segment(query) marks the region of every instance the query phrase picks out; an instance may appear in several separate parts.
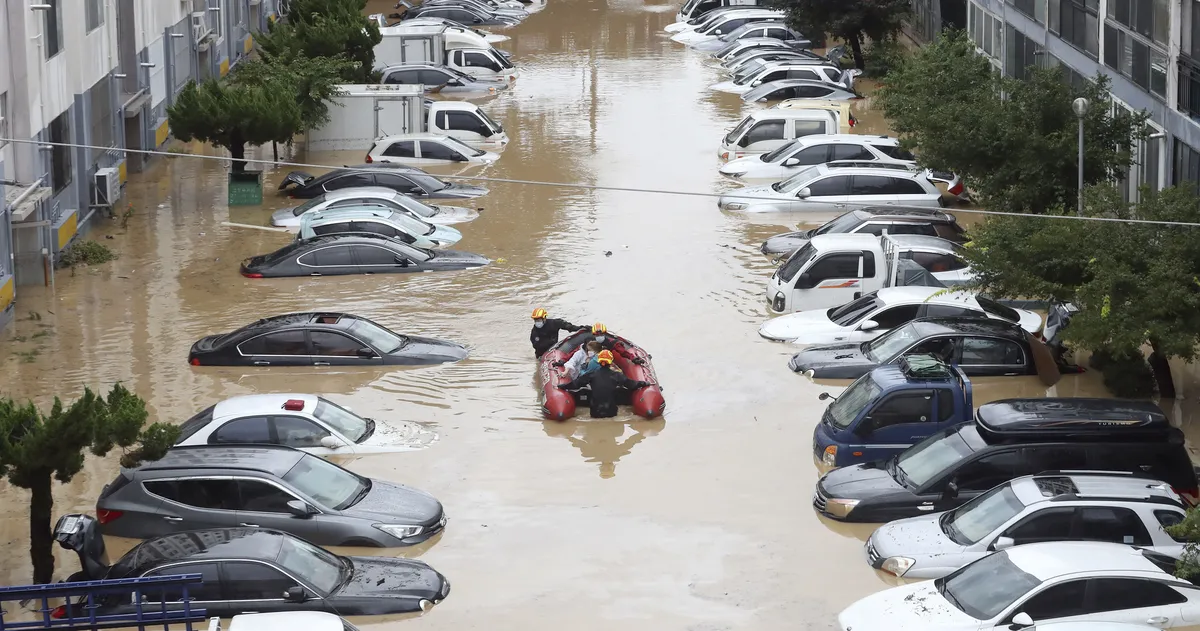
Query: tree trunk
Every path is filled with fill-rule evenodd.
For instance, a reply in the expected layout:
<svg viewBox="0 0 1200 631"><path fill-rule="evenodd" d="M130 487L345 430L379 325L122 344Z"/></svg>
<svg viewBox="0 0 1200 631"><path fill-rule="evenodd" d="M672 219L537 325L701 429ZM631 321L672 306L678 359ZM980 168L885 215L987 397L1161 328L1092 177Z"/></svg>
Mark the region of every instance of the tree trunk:
<svg viewBox="0 0 1200 631"><path fill-rule="evenodd" d="M231 140L229 148L232 160L232 171L236 173L244 172L246 168L246 163L244 162L245 152L245 142L241 133L235 130L231 135L230 140Z"/></svg>
<svg viewBox="0 0 1200 631"><path fill-rule="evenodd" d="M53 545L53 536L51 529L53 502L51 473L47 470L44 475L35 475L30 488L31 493L30 508L30 551L33 568L33 581L38 584L52 583L54 568Z"/></svg>
<svg viewBox="0 0 1200 631"><path fill-rule="evenodd" d="M865 70L865 63L863 55L861 40L861 34L857 33L848 38L852 51L855 67L860 70Z"/></svg>
<svg viewBox="0 0 1200 631"><path fill-rule="evenodd" d="M1155 377L1159 393L1162 399L1174 399L1176 395L1171 368L1166 356L1160 352L1158 346L1153 339L1150 343L1153 350L1148 359L1149 364Z"/></svg>
<svg viewBox="0 0 1200 631"><path fill-rule="evenodd" d="M274 162L279 162L278 143L272 140L273 158Z"/></svg>

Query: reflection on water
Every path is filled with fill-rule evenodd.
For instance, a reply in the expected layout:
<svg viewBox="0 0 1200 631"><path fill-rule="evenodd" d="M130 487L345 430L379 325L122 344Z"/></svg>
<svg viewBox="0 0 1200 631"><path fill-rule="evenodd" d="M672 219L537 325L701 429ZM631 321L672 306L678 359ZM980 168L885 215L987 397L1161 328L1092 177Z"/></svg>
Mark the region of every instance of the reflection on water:
<svg viewBox="0 0 1200 631"><path fill-rule="evenodd" d="M629 455L633 448L647 437L659 434L665 426L665 420L661 418L647 421L576 420L558 421L543 421L543 429L548 436L564 438L574 446L588 463L598 463L599 474L601 478L612 478L616 473L616 463L623 457Z"/></svg>

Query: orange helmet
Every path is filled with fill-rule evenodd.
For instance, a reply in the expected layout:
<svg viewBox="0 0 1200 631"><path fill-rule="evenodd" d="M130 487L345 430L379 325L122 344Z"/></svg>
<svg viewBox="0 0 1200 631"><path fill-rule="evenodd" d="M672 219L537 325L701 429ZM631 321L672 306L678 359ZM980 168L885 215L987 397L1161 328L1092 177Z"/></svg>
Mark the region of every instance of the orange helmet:
<svg viewBox="0 0 1200 631"><path fill-rule="evenodd" d="M532 319L542 319L547 318L548 314L544 308L536 308L532 313Z"/></svg>
<svg viewBox="0 0 1200 631"><path fill-rule="evenodd" d="M599 364L604 365L608 365L612 363L614 358L613 353L608 350L602 350L597 356L597 360Z"/></svg>
<svg viewBox="0 0 1200 631"><path fill-rule="evenodd" d="M607 333L607 329L605 325L601 323L595 323L592 327L591 332L595 335Z"/></svg>

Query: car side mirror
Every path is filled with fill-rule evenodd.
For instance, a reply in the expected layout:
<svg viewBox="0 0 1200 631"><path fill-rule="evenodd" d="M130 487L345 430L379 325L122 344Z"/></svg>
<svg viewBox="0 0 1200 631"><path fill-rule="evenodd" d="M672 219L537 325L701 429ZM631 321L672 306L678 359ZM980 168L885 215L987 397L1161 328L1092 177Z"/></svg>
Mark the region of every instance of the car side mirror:
<svg viewBox="0 0 1200 631"><path fill-rule="evenodd" d="M807 187L803 187L805 188L801 188L797 194L797 197L802 199L807 198L811 196L811 190Z"/></svg>
<svg viewBox="0 0 1200 631"><path fill-rule="evenodd" d="M798 158L787 158L783 163L783 167L790 167L797 166L800 162Z"/></svg>
<svg viewBox="0 0 1200 631"><path fill-rule="evenodd" d="M407 259L401 256L397 255L394 259L396 263L403 267L408 267L410 263Z"/></svg>
<svg viewBox="0 0 1200 631"><path fill-rule="evenodd" d="M992 551L1001 551L1013 547L1015 543L1014 539L1010 537L1002 536L996 539L988 548Z"/></svg>
<svg viewBox="0 0 1200 631"><path fill-rule="evenodd" d="M447 84L451 86L461 86L463 85L461 81L457 79L453 79L447 82Z"/></svg>
<svg viewBox="0 0 1200 631"><path fill-rule="evenodd" d="M376 353L372 350L368 348L359 348L357 352L357 356L364 358L373 358L377 357Z"/></svg>
<svg viewBox="0 0 1200 631"><path fill-rule="evenodd" d="M859 329L863 331L870 331L878 328L879 326L877 322L873 320L868 319L861 323Z"/></svg>
<svg viewBox="0 0 1200 631"><path fill-rule="evenodd" d="M302 587L296 586L288 588L283 595L284 601L291 603L304 603L307 599L307 595Z"/></svg>
<svg viewBox="0 0 1200 631"><path fill-rule="evenodd" d="M812 276L808 273L801 273L796 280L795 287L801 289L809 289L813 287Z"/></svg>
<svg viewBox="0 0 1200 631"><path fill-rule="evenodd" d="M294 517L307 518L316 513L316 509L301 500L290 500L286 505L288 510Z"/></svg>
<svg viewBox="0 0 1200 631"><path fill-rule="evenodd" d="M830 394L826 392L823 392L819 394L818 399L822 401L832 398Z"/></svg>
<svg viewBox="0 0 1200 631"><path fill-rule="evenodd" d="M959 488L956 480L951 480L944 489L943 495L943 499L952 500L958 497L959 492Z"/></svg>
<svg viewBox="0 0 1200 631"><path fill-rule="evenodd" d="M1012 618L1012 623L1008 628L1014 631L1033 626L1034 622L1031 616L1024 612L1019 612Z"/></svg>
<svg viewBox="0 0 1200 631"><path fill-rule="evenodd" d="M339 440L331 436L325 436L320 439L320 445L323 447L334 450L341 448L342 444Z"/></svg>

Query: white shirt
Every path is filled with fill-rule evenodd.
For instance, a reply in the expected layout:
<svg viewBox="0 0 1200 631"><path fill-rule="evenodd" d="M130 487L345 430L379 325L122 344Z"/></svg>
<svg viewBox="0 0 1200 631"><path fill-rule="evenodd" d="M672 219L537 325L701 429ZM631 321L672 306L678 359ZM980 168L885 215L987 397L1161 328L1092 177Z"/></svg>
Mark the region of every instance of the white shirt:
<svg viewBox="0 0 1200 631"><path fill-rule="evenodd" d="M565 367L569 376L573 379L577 376L579 372L586 364L589 357L585 347L580 347L571 357L566 363Z"/></svg>

